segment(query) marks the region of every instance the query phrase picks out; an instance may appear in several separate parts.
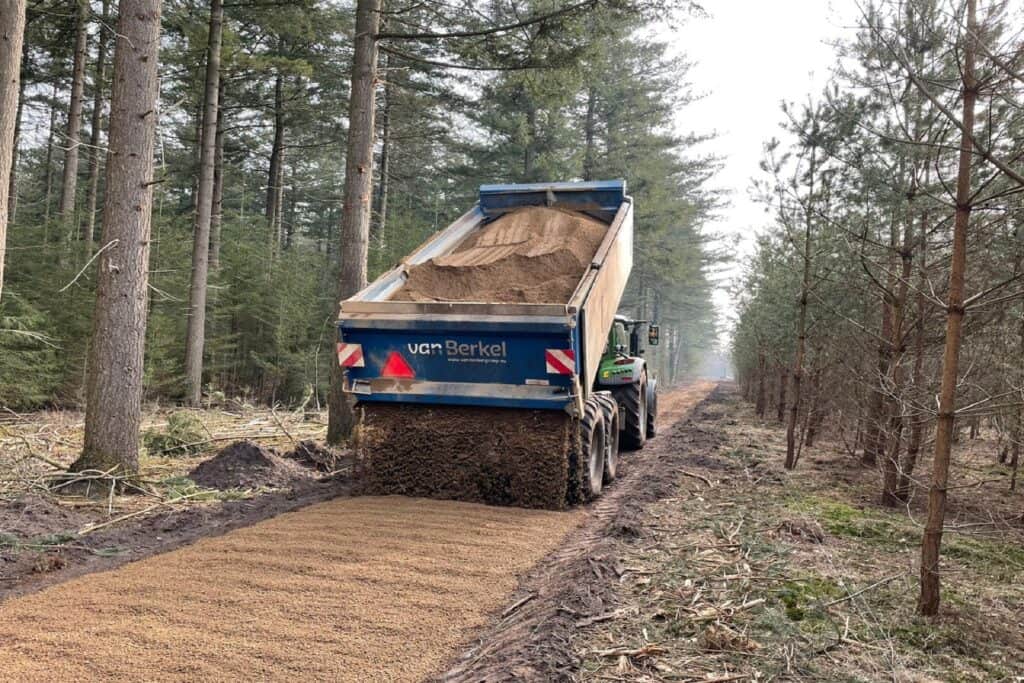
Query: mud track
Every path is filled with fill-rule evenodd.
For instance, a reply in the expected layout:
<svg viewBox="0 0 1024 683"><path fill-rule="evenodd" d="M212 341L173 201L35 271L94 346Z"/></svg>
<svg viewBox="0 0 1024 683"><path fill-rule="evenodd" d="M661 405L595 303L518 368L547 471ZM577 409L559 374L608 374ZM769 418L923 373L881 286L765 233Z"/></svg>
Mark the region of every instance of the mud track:
<svg viewBox="0 0 1024 683"><path fill-rule="evenodd" d="M567 538L565 544L533 569L518 586L510 608L478 635L477 641L442 674L432 680L445 683L473 683L507 681L575 681L581 661L572 642L579 627L606 619L613 589L624 570L615 553L616 538L640 536L645 505L677 494L688 457L717 450L722 436L704 429L685 416L699 413L720 399L721 389L708 383L699 383L665 397L660 434L640 452L620 459L620 481L590 508L587 520Z"/></svg>

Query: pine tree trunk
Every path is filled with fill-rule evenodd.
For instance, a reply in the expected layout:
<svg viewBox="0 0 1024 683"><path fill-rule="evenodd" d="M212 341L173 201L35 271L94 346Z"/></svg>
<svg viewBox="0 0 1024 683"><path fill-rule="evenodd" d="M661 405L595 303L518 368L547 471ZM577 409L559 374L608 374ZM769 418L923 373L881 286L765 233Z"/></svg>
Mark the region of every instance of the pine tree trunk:
<svg viewBox="0 0 1024 683"><path fill-rule="evenodd" d="M19 108L20 80L20 69L25 22L26 0L0 0L0 16L4 17L3 24L0 28L0 297L2 297L6 240L10 178L15 141L14 128Z"/></svg>
<svg viewBox="0 0 1024 683"><path fill-rule="evenodd" d="M764 419L766 408L766 386L767 364L766 356L763 350L759 350L758 354L757 385L755 412L758 418Z"/></svg>
<svg viewBox="0 0 1024 683"><path fill-rule="evenodd" d="M593 87L588 87L587 98L587 104L584 135L585 133L585 148L583 164L583 180L588 181L593 180L593 173L595 161L596 113L596 95Z"/></svg>
<svg viewBox="0 0 1024 683"><path fill-rule="evenodd" d="M784 366L780 366L778 384L778 402L776 406L776 419L780 424L784 422L787 404L787 394L789 378L788 368Z"/></svg>
<svg viewBox="0 0 1024 683"><path fill-rule="evenodd" d="M221 236L223 217L223 175L224 118L225 114L224 101L226 80L219 77L218 109L215 142L213 190L210 237L210 253L209 260L211 270L216 271L220 266Z"/></svg>
<svg viewBox="0 0 1024 683"><path fill-rule="evenodd" d="M94 469L134 473L138 471L138 448L141 411L144 348L148 295L148 272L151 224L153 161L158 83L158 57L160 42L160 0L121 0L116 34L109 134L109 161L107 167L102 242L111 246L102 253L97 268L97 290L93 321L93 334L88 356L84 450L71 469L75 471Z"/></svg>
<svg viewBox="0 0 1024 683"><path fill-rule="evenodd" d="M209 249L212 206L215 146L218 104L223 7L222 0L211 0L209 26L199 181L197 192L197 216L194 237L185 360L186 399L190 405L198 406L201 401L208 273L209 269Z"/></svg>
<svg viewBox="0 0 1024 683"><path fill-rule="evenodd" d="M391 137L391 117L393 93L392 92L390 68L390 52L385 57L384 63L385 73L385 81L383 97L383 107L381 119L381 145L379 183L377 195L376 220L376 241L379 248L384 248L386 244L385 234L387 222L387 215L390 183Z"/></svg>
<svg viewBox="0 0 1024 683"><path fill-rule="evenodd" d="M914 359L912 378L915 392L921 395L925 387L924 362L926 326L925 321L928 308L925 293L928 285L927 264L927 242L928 212L924 211L921 216L920 231L921 254L919 259L918 278L916 301L916 315ZM901 500L909 500L912 483L911 477L916 466L922 443L925 422L922 416L918 415L912 419L909 437L907 443L906 457L900 471L897 494Z"/></svg>
<svg viewBox="0 0 1024 683"><path fill-rule="evenodd" d="M977 34L977 0L967 0L967 27L964 38L962 79L963 87L963 130L960 147L951 263L950 268L946 335L940 385L938 415L931 482L929 489L927 517L922 544L920 593L918 608L921 615L934 615L938 613L940 602L939 561L945 514L952 439L956 412L956 398L964 307L967 246L970 212L974 120L978 86L975 74L975 58Z"/></svg>
<svg viewBox="0 0 1024 683"><path fill-rule="evenodd" d="M85 70L87 55L87 31L89 7L87 0L73 0L76 7L75 45L73 59L72 86L69 104L65 142L66 148L64 162L62 192L57 212L63 221L68 222L73 218L75 207L79 161L79 152L84 90Z"/></svg>
<svg viewBox="0 0 1024 683"><path fill-rule="evenodd" d="M19 149L21 137L23 111L24 107L26 83L25 79L21 79L18 85L17 108L14 124L13 137L11 144L11 160L9 165L10 173L8 184L8 213L5 225L13 223L16 219L18 202L17 189ZM22 56L18 59L24 59L25 46L22 42ZM12 36L15 26L13 20L10 28ZM3 248L0 246L0 261L2 261ZM2 285L2 272L0 272L0 285ZM2 271L2 265L0 265L0 271Z"/></svg>
<svg viewBox="0 0 1024 683"><path fill-rule="evenodd" d="M816 164L816 148L812 147L809 169L809 187L804 219L805 224L802 260L801 294L799 304L796 351L792 373L793 391L786 435L787 448L784 464L785 469L794 469L798 460L796 431L800 412L803 371L807 332L807 316L811 274L811 251L812 223L810 205L813 201Z"/></svg>
<svg viewBox="0 0 1024 683"><path fill-rule="evenodd" d="M281 170L284 139L283 98L283 78L279 71L275 77L274 98L274 133L268 173L267 192L265 207L265 215L271 236L276 235L277 227L275 223L278 213L279 186L281 181Z"/></svg>
<svg viewBox="0 0 1024 683"><path fill-rule="evenodd" d="M376 34L379 26L381 0L358 0L356 10L356 31L352 71L346 165L339 249L341 267L339 273L338 300L344 300L366 285L369 230L371 214L373 148L375 133L374 121L377 54ZM329 420L327 441L335 445L350 435L354 421L353 409L343 390L343 374L336 361L331 363L331 388L329 398Z"/></svg>
<svg viewBox="0 0 1024 683"><path fill-rule="evenodd" d="M899 250L901 269L893 303L892 357L890 365L890 376L891 396L889 402L888 446L883 463L883 483L882 504L890 506L898 506L906 502L900 494L900 478L904 461L901 457L904 428L903 411L900 402L904 387L903 359L906 349L905 321L909 295L910 280L913 272L914 222L916 218L912 209L917 188L913 186L908 194L909 209L904 227L902 245Z"/></svg>
<svg viewBox="0 0 1024 683"><path fill-rule="evenodd" d="M49 115L49 121L45 167L44 231L43 244L48 242L48 226L50 218L54 180L53 163L53 152L55 144L56 127L57 89L57 83L55 80L51 87L51 93Z"/></svg>
<svg viewBox="0 0 1024 683"><path fill-rule="evenodd" d="M101 20L99 29L97 58L96 62L90 137L88 192L84 237L87 246L91 246L94 241L101 158L100 141L100 133L104 103L103 93L106 74L107 24L109 20L109 0L103 0Z"/></svg>

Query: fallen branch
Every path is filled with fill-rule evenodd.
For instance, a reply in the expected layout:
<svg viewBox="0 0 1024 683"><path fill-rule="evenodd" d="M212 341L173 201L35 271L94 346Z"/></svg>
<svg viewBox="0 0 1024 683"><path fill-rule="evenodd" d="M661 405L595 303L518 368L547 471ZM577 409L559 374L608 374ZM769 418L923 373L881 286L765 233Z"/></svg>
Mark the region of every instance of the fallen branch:
<svg viewBox="0 0 1024 683"><path fill-rule="evenodd" d="M902 572L884 578L866 587L855 592L829 602L822 607L827 608L855 598L870 590L885 584L897 578L904 576L906 572Z"/></svg>
<svg viewBox="0 0 1024 683"><path fill-rule="evenodd" d="M107 521L102 523L86 526L77 532L76 536L83 536L105 527L142 515L158 508L174 504L196 496L209 494L210 492L204 490L185 495L168 501L162 501L146 508L129 513Z"/></svg>
<svg viewBox="0 0 1024 683"><path fill-rule="evenodd" d="M712 482L707 478L701 475L684 470L679 470L682 475L701 480L708 488L714 487L713 486Z"/></svg>

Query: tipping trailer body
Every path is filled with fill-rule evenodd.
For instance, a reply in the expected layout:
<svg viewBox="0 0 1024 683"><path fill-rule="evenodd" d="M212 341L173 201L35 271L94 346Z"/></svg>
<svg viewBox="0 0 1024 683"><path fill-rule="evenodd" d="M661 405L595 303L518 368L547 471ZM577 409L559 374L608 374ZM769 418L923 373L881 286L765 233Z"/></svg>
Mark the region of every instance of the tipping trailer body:
<svg viewBox="0 0 1024 683"><path fill-rule="evenodd" d="M600 360L632 266L633 240L633 204L622 181L481 186L479 203L445 229L434 235L396 266L342 304L338 330L338 362L345 370L345 390L356 395L361 402L417 403L559 410L578 416L594 384ZM408 268L454 251L470 235L499 216L525 206L553 206L581 211L610 226L568 302L537 304L486 302L415 302L390 300L406 281Z"/></svg>

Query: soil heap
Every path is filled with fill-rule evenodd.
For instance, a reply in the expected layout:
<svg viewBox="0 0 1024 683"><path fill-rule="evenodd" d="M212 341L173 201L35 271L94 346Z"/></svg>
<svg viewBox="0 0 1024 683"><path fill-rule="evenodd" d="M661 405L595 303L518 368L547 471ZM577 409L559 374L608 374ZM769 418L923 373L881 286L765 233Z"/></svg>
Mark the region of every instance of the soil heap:
<svg viewBox="0 0 1024 683"><path fill-rule="evenodd" d="M539 207L523 207L503 216L470 235L454 252L408 268L408 280L392 299L401 301L438 302L567 303L591 261L607 231L605 224L582 213L557 208Z"/></svg>
<svg viewBox="0 0 1024 683"><path fill-rule="evenodd" d="M307 480L313 475L310 471L293 461L284 458L250 441L238 441L229 445L212 458L202 463L189 472L188 477L200 486L222 490L236 488L285 487L302 480Z"/></svg>

